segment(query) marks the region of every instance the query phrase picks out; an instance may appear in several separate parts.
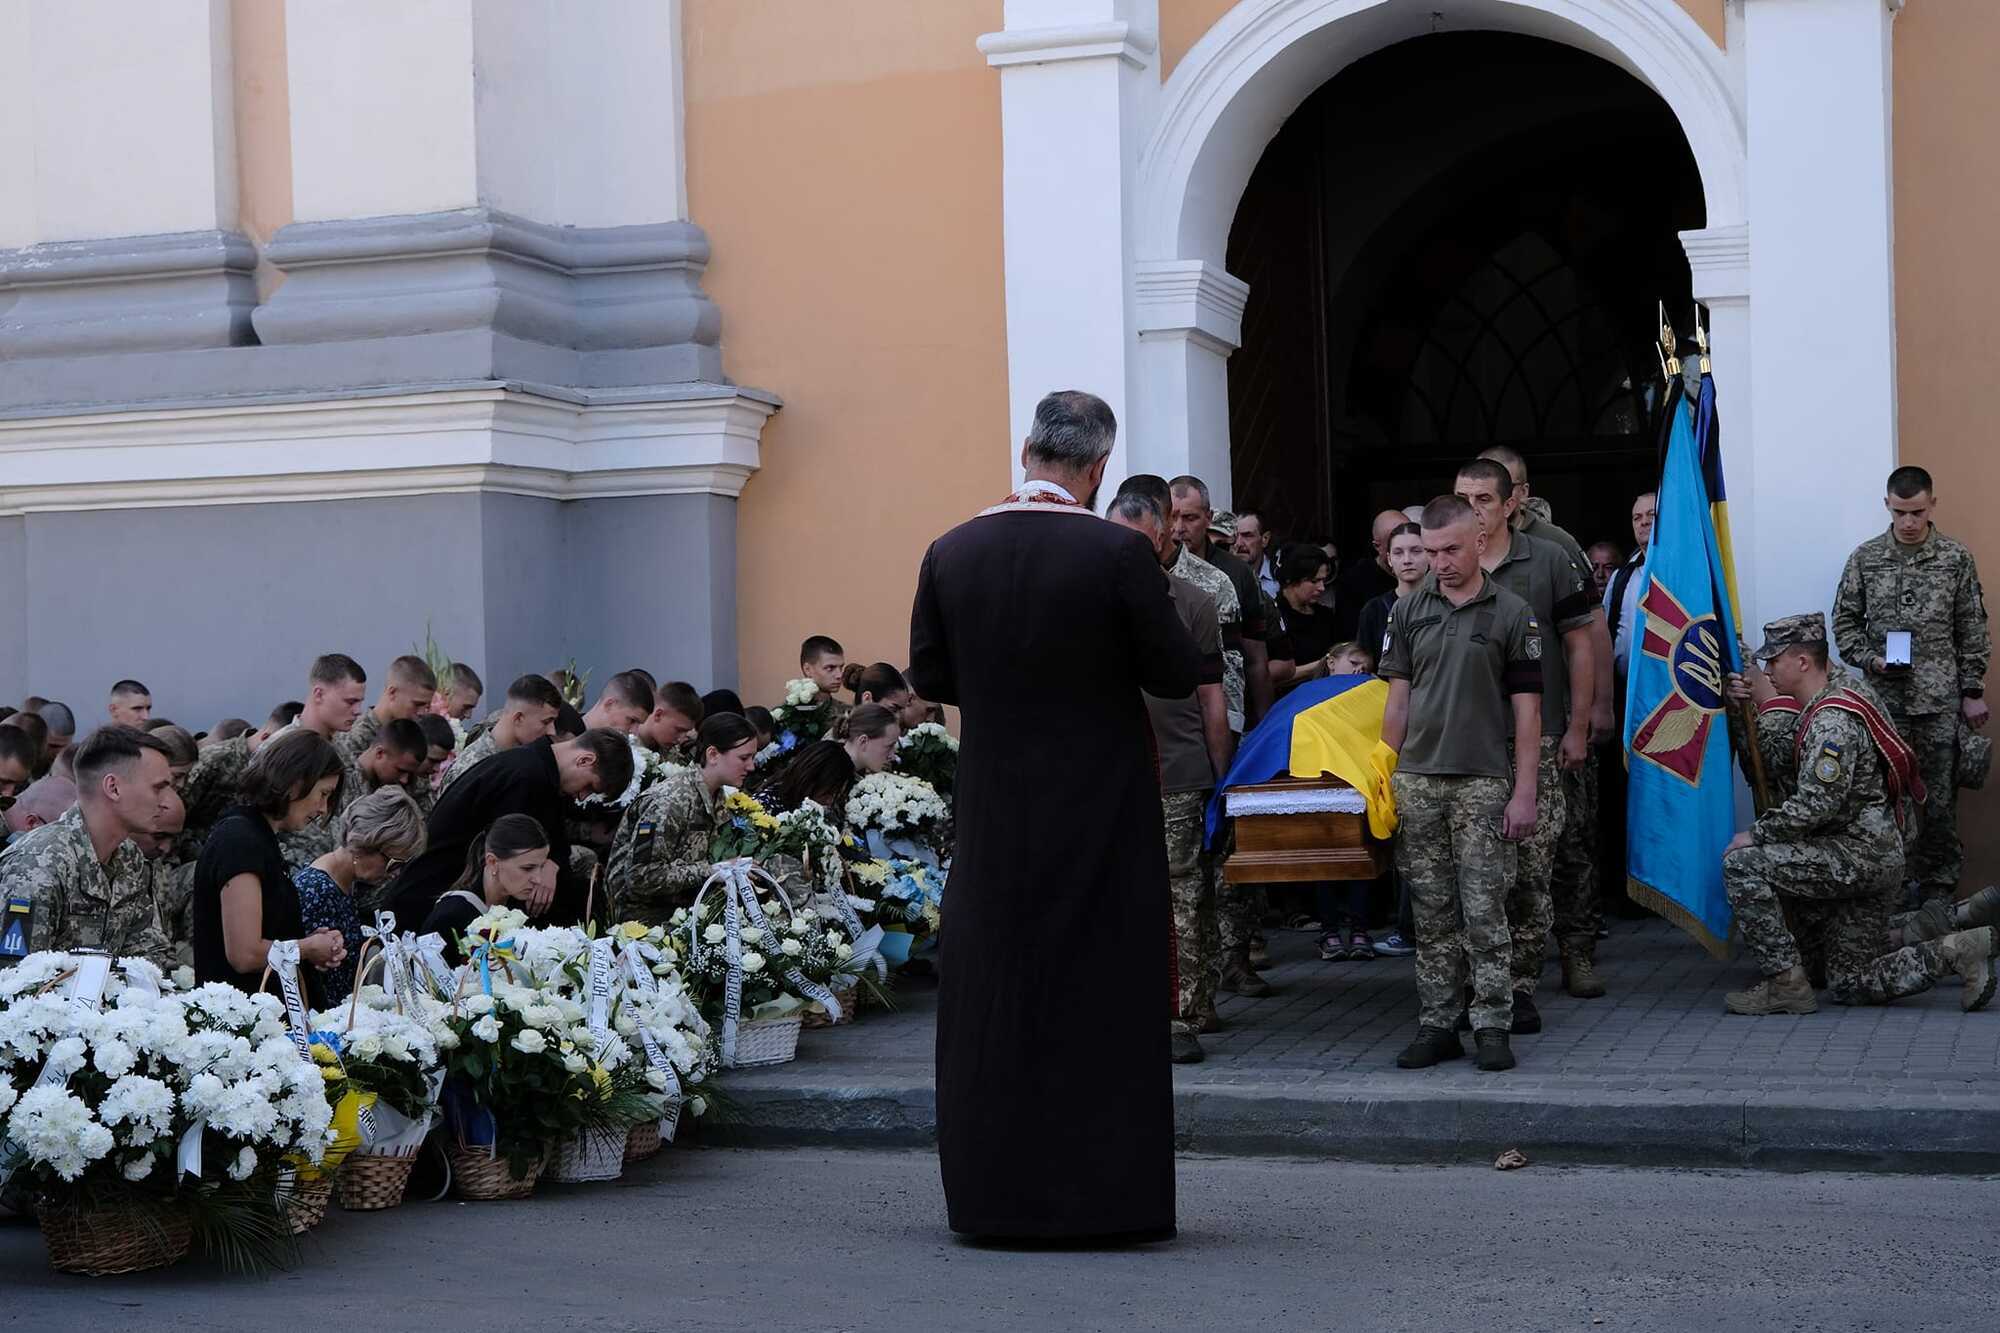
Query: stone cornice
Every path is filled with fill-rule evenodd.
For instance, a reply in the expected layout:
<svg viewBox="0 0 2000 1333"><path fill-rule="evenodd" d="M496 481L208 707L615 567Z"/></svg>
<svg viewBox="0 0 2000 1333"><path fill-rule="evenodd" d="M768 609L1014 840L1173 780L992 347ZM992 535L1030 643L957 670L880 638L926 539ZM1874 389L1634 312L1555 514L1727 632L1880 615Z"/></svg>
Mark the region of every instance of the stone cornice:
<svg viewBox="0 0 2000 1333"><path fill-rule="evenodd" d="M360 497L494 491L563 500L616 496L701 493L735 497L759 464L760 429L778 405L770 395L725 385L680 385L649 399L630 389L600 401L575 402L501 383L482 386L336 398L156 408L0 420L0 514L345 499Z"/></svg>
<svg viewBox="0 0 2000 1333"><path fill-rule="evenodd" d="M994 32L979 37L977 47L994 69L1018 65L1114 57L1135 68L1146 68L1157 47L1156 36L1120 20L1095 23Z"/></svg>
<svg viewBox="0 0 2000 1333"><path fill-rule="evenodd" d="M1694 298L1705 303L1747 299L1750 294L1750 236L1748 223L1729 226L1681 232L1681 240L1690 265Z"/></svg>

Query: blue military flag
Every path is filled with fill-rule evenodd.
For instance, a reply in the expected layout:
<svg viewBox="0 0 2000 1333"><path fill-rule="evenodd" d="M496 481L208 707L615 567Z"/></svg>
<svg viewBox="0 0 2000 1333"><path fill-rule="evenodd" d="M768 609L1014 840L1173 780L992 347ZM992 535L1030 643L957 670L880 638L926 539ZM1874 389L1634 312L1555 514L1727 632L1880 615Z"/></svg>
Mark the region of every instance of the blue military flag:
<svg viewBox="0 0 2000 1333"><path fill-rule="evenodd" d="M1732 913L1723 889L1721 859L1735 829L1735 800L1723 676L1740 668L1733 574L1717 524L1727 533L1712 385L1704 378L1697 401L1687 399L1677 378L1667 398L1667 442L1658 492L1658 515L1647 553L1634 644L1628 667L1625 742L1628 766L1628 897L1684 928L1717 957L1727 957Z"/></svg>

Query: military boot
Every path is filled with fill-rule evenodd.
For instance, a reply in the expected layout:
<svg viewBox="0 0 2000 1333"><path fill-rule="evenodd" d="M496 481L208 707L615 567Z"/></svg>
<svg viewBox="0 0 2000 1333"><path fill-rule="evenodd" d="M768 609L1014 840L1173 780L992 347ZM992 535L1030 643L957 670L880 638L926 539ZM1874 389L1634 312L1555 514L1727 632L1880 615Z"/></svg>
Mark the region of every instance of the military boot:
<svg viewBox="0 0 2000 1333"><path fill-rule="evenodd" d="M1810 981L1802 975L1803 969L1796 968L1778 976L1766 978L1747 990L1729 993L1725 997L1726 1012L1755 1016L1778 1014L1807 1015L1818 1011L1816 997Z"/></svg>
<svg viewBox="0 0 2000 1333"><path fill-rule="evenodd" d="M1224 960L1218 987L1220 991L1249 998L1262 998L1272 994L1272 987L1251 969L1246 950L1240 950Z"/></svg>
<svg viewBox="0 0 2000 1333"><path fill-rule="evenodd" d="M1454 1032L1440 1028L1421 1025L1414 1039L1397 1058L1397 1067L1405 1069L1429 1068L1442 1061L1462 1058L1465 1050Z"/></svg>
<svg viewBox="0 0 2000 1333"><path fill-rule="evenodd" d="M1501 1072L1514 1068L1517 1062L1511 1051L1509 1034L1504 1028L1481 1028L1474 1032L1476 1046L1475 1067L1479 1072Z"/></svg>
<svg viewBox="0 0 2000 1333"><path fill-rule="evenodd" d="M1190 1033L1177 1032L1170 1034L1170 1063L1181 1064L1201 1062L1205 1057L1205 1053L1196 1036Z"/></svg>
<svg viewBox="0 0 2000 1333"><path fill-rule="evenodd" d="M1941 939L1960 928L1956 922L1952 904L1948 899L1934 898L1925 901L1917 910L1906 918L1902 930L1904 944L1910 944Z"/></svg>
<svg viewBox="0 0 2000 1333"><path fill-rule="evenodd" d="M2000 982L2000 973L1996 973L1993 960L2000 943L1994 927L1988 926L1948 935L1938 942L1938 949L1944 960L1962 980L1961 1007L1966 1012L1979 1011L1990 1003Z"/></svg>
<svg viewBox="0 0 2000 1333"><path fill-rule="evenodd" d="M1530 1035L1540 1033L1543 1029L1543 1022L1531 992L1515 989L1512 999L1511 1033L1515 1035Z"/></svg>
<svg viewBox="0 0 2000 1333"><path fill-rule="evenodd" d="M1594 939L1586 937L1565 941L1561 959L1563 988L1570 995L1577 998L1600 998L1606 994L1606 986L1594 969Z"/></svg>

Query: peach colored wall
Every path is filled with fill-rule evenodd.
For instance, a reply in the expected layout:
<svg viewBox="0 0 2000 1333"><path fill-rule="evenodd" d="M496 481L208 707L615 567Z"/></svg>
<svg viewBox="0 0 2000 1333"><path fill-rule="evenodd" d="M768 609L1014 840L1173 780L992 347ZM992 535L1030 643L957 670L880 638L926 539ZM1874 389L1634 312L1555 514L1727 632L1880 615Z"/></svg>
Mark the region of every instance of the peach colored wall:
<svg viewBox="0 0 2000 1333"><path fill-rule="evenodd" d="M2000 578L2000 529L1993 524L1987 498L2000 491L2000 452L1993 448L1995 414L1990 386L2000 353L2000 265L1992 248L1991 220L2000 210L2000 144L1988 131L2000 118L2000 85L1992 79L1991 53L2000 47L2000 5L1929 3L1906 6L1894 25L1894 142L1899 449L1902 460L1931 469L1939 484L1939 527L1971 545L1988 583ZM1961 793L1960 824L1969 846L1968 886L2000 875L2000 777L1981 791Z"/></svg>
<svg viewBox="0 0 2000 1333"><path fill-rule="evenodd" d="M1238 0L1160 0L1160 41L1163 75L1168 77L1187 52ZM1724 0L1678 0L1719 46L1725 43Z"/></svg>
<svg viewBox="0 0 2000 1333"><path fill-rule="evenodd" d="M238 158L239 226L261 246L279 228L292 220L292 190L285 10L283 4L262 0L231 0L234 123ZM283 275L260 259L258 274L260 296L266 300Z"/></svg>
<svg viewBox="0 0 2000 1333"><path fill-rule="evenodd" d="M837 5L795 0L684 0L689 213L712 237L714 259L704 282L723 310L725 369L735 381L776 390L787 403L763 433L763 470L750 481L739 508L738 608L743 695L750 701L775 702L806 634L830 633L859 660L907 661L909 610L918 564L929 540L1006 492L1008 415L1002 265L999 80L974 47L978 35L1002 27L1001 0L849 0Z"/></svg>

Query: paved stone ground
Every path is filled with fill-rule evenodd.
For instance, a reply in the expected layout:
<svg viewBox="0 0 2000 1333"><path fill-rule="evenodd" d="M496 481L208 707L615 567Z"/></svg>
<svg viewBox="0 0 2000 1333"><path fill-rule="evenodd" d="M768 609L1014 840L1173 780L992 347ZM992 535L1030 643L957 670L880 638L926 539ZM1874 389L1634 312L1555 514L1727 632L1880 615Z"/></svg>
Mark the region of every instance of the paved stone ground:
<svg viewBox="0 0 2000 1333"><path fill-rule="evenodd" d="M1561 995L1552 964L1540 993L1545 1033L1514 1039L1519 1068L1504 1075L1479 1075L1467 1060L1416 1073L1394 1069L1393 1060L1414 1029L1415 995L1409 960L1322 964L1306 931L1271 932L1273 997L1256 1001L1224 996L1226 1031L1203 1038L1208 1061L1174 1070L1182 1146L1199 1151L1325 1155L1392 1160L1465 1160L1511 1145L1559 1152L1569 1161L2000 1170L2000 1010L1963 1014L1955 981L1889 1007L1847 1009L1827 1003L1812 1017L1743 1018L1722 1012L1722 994L1753 979L1748 963L1718 964L1665 922L1615 922L1598 958L1611 994L1590 1002ZM730 1077L744 1117L733 1133L747 1141L920 1143L935 1133L931 1073L935 992L905 990L897 1013L868 1012L856 1027L805 1033L797 1063Z"/></svg>

